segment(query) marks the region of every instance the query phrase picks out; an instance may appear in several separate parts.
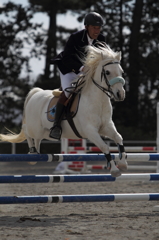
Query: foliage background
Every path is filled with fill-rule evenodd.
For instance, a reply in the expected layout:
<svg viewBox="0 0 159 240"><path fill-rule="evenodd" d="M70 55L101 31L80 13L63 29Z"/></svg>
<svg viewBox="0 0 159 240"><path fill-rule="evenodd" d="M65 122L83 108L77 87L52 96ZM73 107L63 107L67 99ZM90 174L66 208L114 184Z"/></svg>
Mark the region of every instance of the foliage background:
<svg viewBox="0 0 159 240"><path fill-rule="evenodd" d="M50 64L50 59L62 50L70 34L78 29L70 29L67 25L64 27L57 24L57 18L58 14L65 14L69 11L75 14L79 22L83 22L83 18L85 14L91 11L96 11L104 17L105 24L101 32L106 36L106 40L112 49L122 52L122 66L125 72L124 76L126 80L126 97L125 101L120 103L112 102L114 110L113 119L119 132L120 132L125 140L156 140L156 107L159 97L159 45L158 41L159 37L159 22L158 18L159 14L159 3L152 0L88 0L84 1L70 0L44 0L28 0L28 5L24 7L20 4L15 4L14 1L7 1L0 9L1 18L0 23L0 131L5 132L4 126L18 133L21 126L21 119L23 108L24 99L30 89L36 86L45 89L52 89L60 86L60 82L56 67L53 68ZM31 79L30 75L32 68L29 61L34 57L40 59L43 55L45 58L45 62L43 74L40 74L42 69L39 69L39 74L35 79ZM43 24L33 23L32 19L37 12L47 14L49 21L48 29L43 29ZM29 54L26 55L23 50L26 45L30 46ZM25 69L27 76L22 78L20 74Z"/></svg>

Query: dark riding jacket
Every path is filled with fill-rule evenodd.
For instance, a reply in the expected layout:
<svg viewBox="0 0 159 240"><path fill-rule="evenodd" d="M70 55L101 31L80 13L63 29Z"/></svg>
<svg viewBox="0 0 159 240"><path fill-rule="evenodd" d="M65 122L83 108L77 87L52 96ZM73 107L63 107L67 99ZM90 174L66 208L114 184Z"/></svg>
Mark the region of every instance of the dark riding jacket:
<svg viewBox="0 0 159 240"><path fill-rule="evenodd" d="M83 59L86 55L85 46L87 46L88 45L87 30L83 29L83 30L73 33L69 38L63 51L57 56L53 59L51 60L51 64L56 64L61 72L63 73L61 74L66 74L70 72L74 72L77 74L78 74L80 69L82 66L83 65L81 60L79 59ZM93 40L92 45L98 47L99 43L98 45L99 42L104 42L105 44L105 37L101 34L99 34L98 38Z"/></svg>

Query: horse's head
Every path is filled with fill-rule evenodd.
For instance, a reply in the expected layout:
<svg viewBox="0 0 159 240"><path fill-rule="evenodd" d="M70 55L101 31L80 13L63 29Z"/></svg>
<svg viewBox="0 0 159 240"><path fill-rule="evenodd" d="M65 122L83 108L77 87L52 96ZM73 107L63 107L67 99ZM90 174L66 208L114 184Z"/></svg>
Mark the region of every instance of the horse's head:
<svg viewBox="0 0 159 240"><path fill-rule="evenodd" d="M104 80L107 86L108 91L111 93L112 97L114 97L115 101L123 101L125 98L125 91L123 87L125 83L125 81L122 76L123 71L120 65L121 55L120 51L119 53L116 53L116 55L114 59L108 61L108 59L105 64L101 63L102 65L102 81Z"/></svg>
<svg viewBox="0 0 159 240"><path fill-rule="evenodd" d="M112 51L108 46L98 48L90 46L87 48L88 52L87 58L85 62L85 63L89 70L90 71L91 71L90 75L92 75L92 80L95 85L104 92L110 97L114 97L115 101L123 101L125 98L125 91L123 87L125 83L125 81L122 77L123 70L122 69L120 65L121 55L121 53Z"/></svg>

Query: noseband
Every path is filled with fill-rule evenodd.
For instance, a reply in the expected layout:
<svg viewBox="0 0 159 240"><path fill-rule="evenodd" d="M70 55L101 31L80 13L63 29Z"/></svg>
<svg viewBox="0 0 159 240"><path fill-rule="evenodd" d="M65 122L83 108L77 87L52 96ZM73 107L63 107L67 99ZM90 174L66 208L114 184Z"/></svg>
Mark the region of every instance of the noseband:
<svg viewBox="0 0 159 240"><path fill-rule="evenodd" d="M121 64L118 62L110 62L102 66L101 78L101 82L104 76L104 80L106 84L108 87L108 89L105 88L100 85L92 78L93 83L101 90L110 98L111 98L111 96L113 93L111 87L113 85L116 83L120 82L121 83L124 85L125 84L125 80L121 77L119 76L112 79L108 81L107 74L106 76L106 71L104 69L105 66L112 64Z"/></svg>

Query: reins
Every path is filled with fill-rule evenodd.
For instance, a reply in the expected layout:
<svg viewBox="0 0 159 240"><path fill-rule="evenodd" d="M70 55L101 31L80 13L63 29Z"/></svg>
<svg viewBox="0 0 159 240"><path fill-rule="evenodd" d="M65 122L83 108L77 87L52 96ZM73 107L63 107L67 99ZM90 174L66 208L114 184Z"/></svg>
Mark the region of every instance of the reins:
<svg viewBox="0 0 159 240"><path fill-rule="evenodd" d="M105 88L100 85L92 78L92 82L103 92L110 98L111 98L111 94L113 94L112 90L111 92L111 86L110 88L108 84L108 89ZM109 93L110 93L110 94L109 95Z"/></svg>
<svg viewBox="0 0 159 240"><path fill-rule="evenodd" d="M77 92L75 93L81 92L81 91L83 87L82 85L83 85L85 81L83 80L85 77L85 75L81 75L77 80L77 81L72 83L72 86L65 89L65 91L71 94L75 92Z"/></svg>

